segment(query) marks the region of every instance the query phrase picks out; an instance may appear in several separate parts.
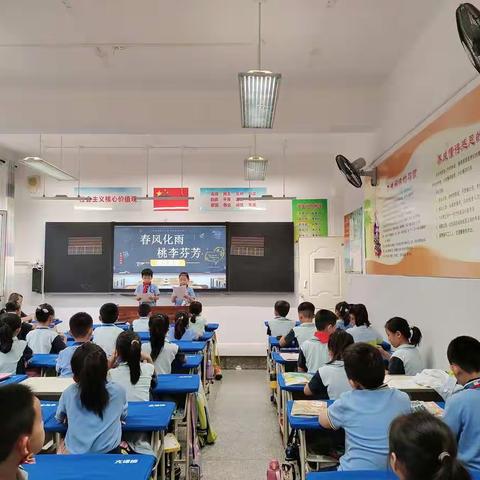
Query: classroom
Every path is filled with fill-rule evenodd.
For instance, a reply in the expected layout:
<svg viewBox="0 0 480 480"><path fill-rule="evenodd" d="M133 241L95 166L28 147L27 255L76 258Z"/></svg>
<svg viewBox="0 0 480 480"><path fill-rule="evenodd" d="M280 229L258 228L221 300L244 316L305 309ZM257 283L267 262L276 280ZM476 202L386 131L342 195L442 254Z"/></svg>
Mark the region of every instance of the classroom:
<svg viewBox="0 0 480 480"><path fill-rule="evenodd" d="M397 480L480 480L480 333L476 300L480 283L480 0L42 0L0 0L0 399L0 480L152 480Z"/></svg>

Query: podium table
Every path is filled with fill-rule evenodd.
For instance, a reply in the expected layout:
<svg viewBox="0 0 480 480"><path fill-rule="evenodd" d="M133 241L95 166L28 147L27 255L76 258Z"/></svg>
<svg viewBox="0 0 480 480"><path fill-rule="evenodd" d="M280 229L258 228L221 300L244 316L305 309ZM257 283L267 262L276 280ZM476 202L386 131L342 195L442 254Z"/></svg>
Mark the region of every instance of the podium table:
<svg viewBox="0 0 480 480"><path fill-rule="evenodd" d="M152 314L156 314L160 313L165 314L169 317L170 321L173 322L177 312L188 312L188 306L163 305L160 305L152 307ZM130 305L126 306L119 306L119 322L131 322L138 318L138 305Z"/></svg>

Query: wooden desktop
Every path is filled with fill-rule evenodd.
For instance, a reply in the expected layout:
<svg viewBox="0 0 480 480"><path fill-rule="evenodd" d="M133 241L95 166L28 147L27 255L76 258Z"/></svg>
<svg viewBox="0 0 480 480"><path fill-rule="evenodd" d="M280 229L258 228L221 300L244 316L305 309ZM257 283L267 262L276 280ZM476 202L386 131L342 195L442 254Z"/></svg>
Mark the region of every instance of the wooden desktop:
<svg viewBox="0 0 480 480"><path fill-rule="evenodd" d="M188 312L188 307L184 306L164 305L160 305L152 307L152 314L160 313L165 314L169 317L170 321L173 321L176 313L180 311ZM134 305L129 305L127 306L119 306L119 322L131 322L138 318L138 306Z"/></svg>

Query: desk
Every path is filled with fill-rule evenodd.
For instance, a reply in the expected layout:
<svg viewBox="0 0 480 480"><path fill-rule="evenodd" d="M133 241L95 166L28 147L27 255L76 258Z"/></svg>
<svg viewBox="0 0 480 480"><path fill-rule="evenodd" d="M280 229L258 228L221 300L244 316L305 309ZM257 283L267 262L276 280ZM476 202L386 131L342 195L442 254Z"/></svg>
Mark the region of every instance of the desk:
<svg viewBox="0 0 480 480"><path fill-rule="evenodd" d="M96 455L86 454L84 455L39 455L35 457L37 463L30 465L24 465L25 470L29 473L29 480L42 480L46 479L53 480L130 480L134 479L143 480L148 480L150 476L155 463L155 457L147 455Z"/></svg>
<svg viewBox="0 0 480 480"><path fill-rule="evenodd" d="M180 364L179 363L178 368L184 370L189 370L190 374L195 374L198 369L202 363L203 359L203 355L186 355L185 358L185 362L184 364Z"/></svg>
<svg viewBox="0 0 480 480"><path fill-rule="evenodd" d="M212 332L216 331L219 327L219 324L217 323L208 323L205 328L206 331L208 332Z"/></svg>
<svg viewBox="0 0 480 480"><path fill-rule="evenodd" d="M215 333L216 332L211 332L205 331L205 333L197 340L202 341L208 342L214 337Z"/></svg>
<svg viewBox="0 0 480 480"><path fill-rule="evenodd" d="M198 341L189 341L175 340L170 343L178 345L180 353L188 353L195 354L201 352L206 348L207 344L206 342Z"/></svg>
<svg viewBox="0 0 480 480"><path fill-rule="evenodd" d="M392 388L395 388L409 394L412 400L433 401L443 401L442 397L432 388L419 385L415 382L413 376L399 375L387 375L385 377L385 383Z"/></svg>
<svg viewBox="0 0 480 480"><path fill-rule="evenodd" d="M377 471L354 471L350 472L312 472L307 475L307 480L397 480L398 478L393 472ZM480 480L480 472L471 472L472 478L474 480Z"/></svg>
<svg viewBox="0 0 480 480"><path fill-rule="evenodd" d="M58 399L66 388L73 384L73 378L47 377L31 377L24 380L22 384L31 388L34 394L41 399L48 400L54 400Z"/></svg>
<svg viewBox="0 0 480 480"><path fill-rule="evenodd" d="M1 381L0 382L0 387L8 385L15 384L22 382L28 378L27 375L13 375Z"/></svg>
<svg viewBox="0 0 480 480"><path fill-rule="evenodd" d="M161 305L163 306L152 306L152 315L159 313L166 314L169 318L171 322L175 320L175 314L178 312L188 312L188 306ZM134 320L138 318L138 305L131 305L127 306L119 306L119 322L128 322L130 323Z"/></svg>
<svg viewBox="0 0 480 480"><path fill-rule="evenodd" d="M28 367L37 368L41 368L41 375L44 376L47 369L56 369L56 362L59 354L34 354L28 363Z"/></svg>

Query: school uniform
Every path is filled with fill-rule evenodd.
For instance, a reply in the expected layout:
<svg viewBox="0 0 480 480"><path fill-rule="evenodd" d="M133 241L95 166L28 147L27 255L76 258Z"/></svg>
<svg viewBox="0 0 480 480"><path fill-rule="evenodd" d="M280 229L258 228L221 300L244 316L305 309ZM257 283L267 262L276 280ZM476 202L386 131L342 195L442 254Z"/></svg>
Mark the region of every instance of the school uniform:
<svg viewBox="0 0 480 480"><path fill-rule="evenodd" d="M99 326L94 330L93 337L93 342L101 347L105 352L108 357L112 356L115 350L117 337L124 331L114 324L108 324L104 323Z"/></svg>
<svg viewBox="0 0 480 480"><path fill-rule="evenodd" d="M164 345L160 352L155 360L151 359L154 361L154 366L156 374L171 374L172 370L172 364L175 360L179 349L178 345L171 343L166 339ZM151 356L152 349L151 345L148 341L147 343L142 344L142 352L143 352Z"/></svg>
<svg viewBox="0 0 480 480"><path fill-rule="evenodd" d="M62 337L54 330L46 326L39 326L27 334L26 338L27 344L31 349L34 354L57 354L67 347Z"/></svg>
<svg viewBox="0 0 480 480"><path fill-rule="evenodd" d="M150 317L140 317L132 322L132 327L133 331L138 333L141 332L149 332L149 321Z"/></svg>
<svg viewBox="0 0 480 480"><path fill-rule="evenodd" d="M25 364L32 357L32 352L25 340L20 340L16 337L14 337L11 349L9 352L5 353L0 352L0 373L9 374L25 374Z"/></svg>
<svg viewBox="0 0 480 480"><path fill-rule="evenodd" d="M106 386L109 396L109 400L101 418L95 413L84 408L80 399L80 390L77 384L70 385L61 395L56 414L57 421L62 422L67 420L68 428L65 439L65 445L69 453L73 454L96 453L107 453L118 448L121 442L121 421L126 419L128 405L125 389L121 386L112 382L107 382Z"/></svg>
<svg viewBox="0 0 480 480"><path fill-rule="evenodd" d="M284 338L287 347L291 345L296 341L301 348L304 342L314 337L316 330L316 325L312 322L308 322L294 327Z"/></svg>
<svg viewBox="0 0 480 480"><path fill-rule="evenodd" d="M352 390L346 374L343 361L338 360L329 363L319 368L311 380L308 385L314 396L319 399L326 399L335 400L339 398L341 394Z"/></svg>
<svg viewBox="0 0 480 480"><path fill-rule="evenodd" d="M176 339L175 336L175 326L171 325L168 332L167 336L167 340L170 342L181 340L182 341L194 341L198 339L198 335L192 330L189 328L186 329L181 339Z"/></svg>
<svg viewBox="0 0 480 480"><path fill-rule="evenodd" d="M73 345L69 346L63 350L59 353L56 362L56 370L59 377L73 377L73 373L71 367L71 360L77 348L86 342L74 342Z"/></svg>
<svg viewBox="0 0 480 480"><path fill-rule="evenodd" d="M279 337L286 336L290 330L294 328L296 322L289 319L285 317L278 316L268 322L267 335L275 337Z"/></svg>
<svg viewBox="0 0 480 480"><path fill-rule="evenodd" d="M458 457L465 465L470 470L480 470L480 397L480 379L476 379L471 381L465 385L463 389L454 394L446 401L445 412L443 420L450 428L453 432L458 442Z"/></svg>
<svg viewBox="0 0 480 480"><path fill-rule="evenodd" d="M149 401L150 397L150 390L155 372L154 365L144 362L140 364L140 377L138 381L135 385L132 384L130 378L130 368L126 362L122 362L115 368L113 368L108 371L107 380L114 382L120 385L125 389L127 397L127 401Z"/></svg>
<svg viewBox="0 0 480 480"><path fill-rule="evenodd" d="M389 434L390 424L398 415L411 413L411 406L410 399L406 393L384 386L374 390L353 390L342 394L327 410L327 416L332 427L336 430L344 427L346 439L346 446L345 453L340 459L340 465L338 469L342 471L363 470L387 470L388 466L389 440Z"/></svg>
<svg viewBox="0 0 480 480"><path fill-rule="evenodd" d="M186 295L195 299L196 297L195 293L192 287L187 287L186 290ZM180 306L184 304L185 301L186 303L186 299L177 297L175 300L174 304L177 306Z"/></svg>
<svg viewBox="0 0 480 480"><path fill-rule="evenodd" d="M423 361L419 352L419 350L415 345L405 344L399 346L394 352L390 358L388 370L390 374L408 375L413 376L421 372L424 368Z"/></svg>
<svg viewBox="0 0 480 480"><path fill-rule="evenodd" d="M381 336L372 326L368 327L365 325L360 326L354 326L347 331L352 335L355 343L361 342L368 343L374 345L383 343L383 339Z"/></svg>
<svg viewBox="0 0 480 480"><path fill-rule="evenodd" d="M299 369L312 373L316 372L321 367L325 365L329 360L328 343L329 335L323 332L316 332L314 337L304 342L300 349L298 363Z"/></svg>
<svg viewBox="0 0 480 480"><path fill-rule="evenodd" d="M148 284L141 283L136 287L135 292L135 296L150 295L159 296L160 292L158 286L152 283ZM139 302L142 303L147 303L151 306L155 306L156 304L156 300L153 300L149 302L141 301Z"/></svg>
<svg viewBox="0 0 480 480"><path fill-rule="evenodd" d="M336 325L336 329L345 331L349 330L353 327L349 322L346 326L343 319L338 319Z"/></svg>
<svg viewBox="0 0 480 480"><path fill-rule="evenodd" d="M207 322L206 318L202 316L198 315L195 320L195 324L194 322L193 324L191 320L188 328L197 334L197 337L200 337L204 335Z"/></svg>

